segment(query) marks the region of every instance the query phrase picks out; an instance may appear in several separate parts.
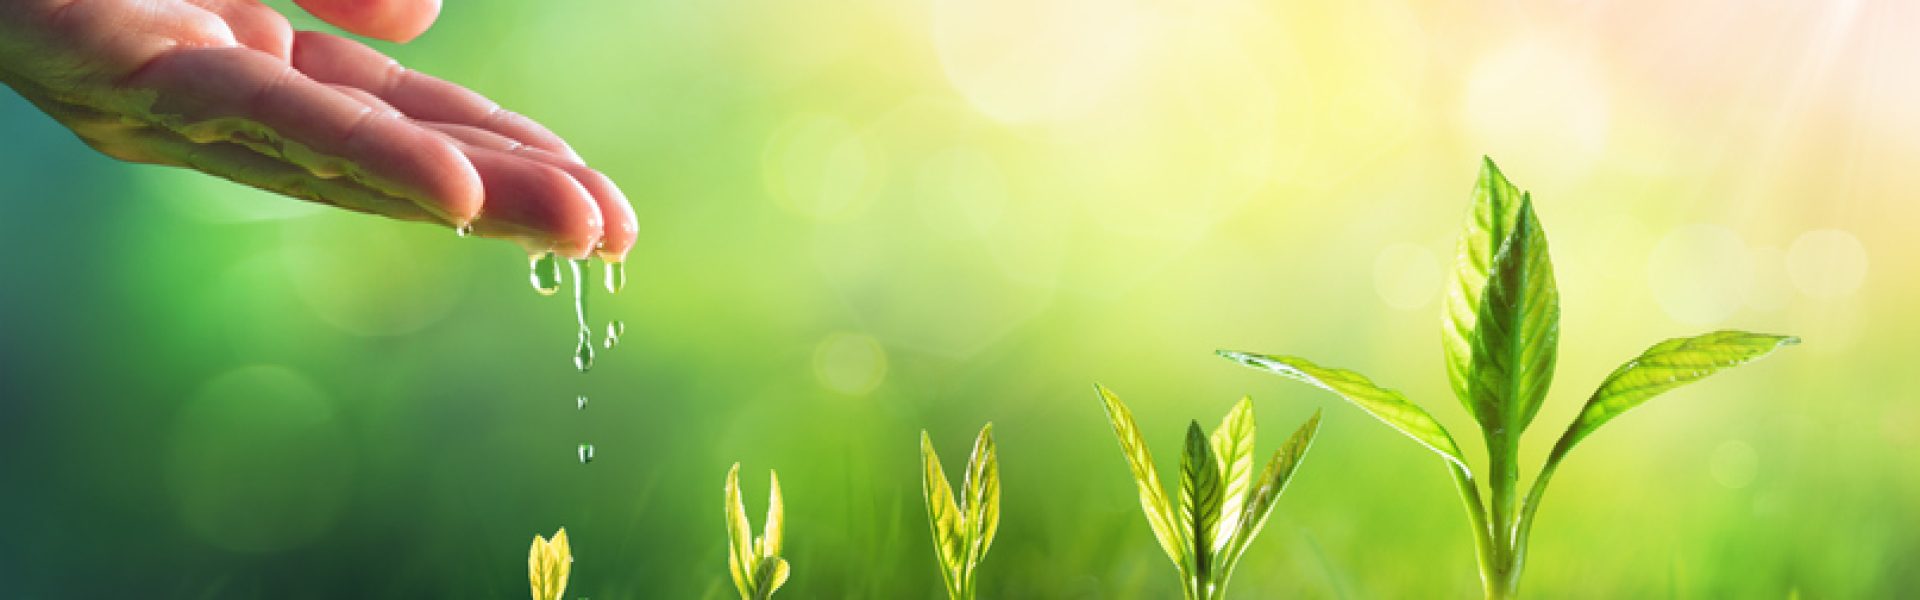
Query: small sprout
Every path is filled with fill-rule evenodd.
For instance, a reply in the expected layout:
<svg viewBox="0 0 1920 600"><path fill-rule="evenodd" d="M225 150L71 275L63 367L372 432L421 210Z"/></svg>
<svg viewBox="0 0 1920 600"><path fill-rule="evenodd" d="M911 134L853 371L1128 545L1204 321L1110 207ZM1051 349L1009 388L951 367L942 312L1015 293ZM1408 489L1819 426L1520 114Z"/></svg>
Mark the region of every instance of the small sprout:
<svg viewBox="0 0 1920 600"><path fill-rule="evenodd" d="M1480 426L1488 453L1488 480L1485 497L1455 440L1431 415L1398 392L1380 387L1356 372L1322 367L1299 357L1220 351L1225 358L1333 392L1444 458L1472 523L1484 591L1489 599L1516 596L1530 527L1549 479L1571 449L1605 422L1661 393L1728 368L1756 360L1800 340L1790 336L1724 331L1660 342L1609 374L1559 439L1523 499L1518 493L1520 437L1542 405L1556 366L1560 302L1545 237L1529 196L1510 183L1491 160L1485 160L1474 191L1471 215L1458 247L1458 261L1446 298L1442 323L1446 366L1452 390Z"/></svg>
<svg viewBox="0 0 1920 600"><path fill-rule="evenodd" d="M979 433L968 461L958 503L927 433L923 429L921 437L921 451L923 467L923 490L936 553L948 596L952 600L971 600L977 592L974 584L977 567L990 547L997 529L999 513L999 479L997 458L991 423L987 423Z"/></svg>
<svg viewBox="0 0 1920 600"><path fill-rule="evenodd" d="M779 556L782 545L783 505L777 473L770 471L770 488L767 513L761 536L754 537L745 510L738 479L739 464L735 462L728 474L725 489L725 506L729 544L728 564L732 578L743 600L767 600L786 582L790 574L788 562Z"/></svg>
<svg viewBox="0 0 1920 600"><path fill-rule="evenodd" d="M1156 539L1181 573L1183 596L1188 600L1210 600L1223 598L1234 567L1253 538L1265 524L1280 495L1310 447L1321 417L1318 412L1293 433L1256 477L1253 468L1256 427L1251 400L1246 398L1237 403L1210 437L1195 420L1189 424L1182 460L1179 505L1171 505L1159 481L1152 457L1128 408L1109 389L1097 387L1138 487L1140 502Z"/></svg>
<svg viewBox="0 0 1920 600"><path fill-rule="evenodd" d="M550 539L535 535L528 555L528 566L532 600L561 600L567 585L571 567L572 557L566 531L562 526Z"/></svg>

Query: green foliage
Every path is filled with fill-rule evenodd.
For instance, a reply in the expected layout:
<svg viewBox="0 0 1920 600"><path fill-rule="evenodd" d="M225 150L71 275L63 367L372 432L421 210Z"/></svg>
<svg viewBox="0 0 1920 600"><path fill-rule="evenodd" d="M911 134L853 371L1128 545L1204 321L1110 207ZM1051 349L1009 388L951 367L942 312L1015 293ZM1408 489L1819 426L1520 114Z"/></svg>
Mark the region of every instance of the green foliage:
<svg viewBox="0 0 1920 600"><path fill-rule="evenodd" d="M739 464L735 462L728 474L725 489L725 505L729 544L728 562L731 576L743 600L764 600L769 598L787 581L791 568L781 556L784 511L777 473L770 471L770 488L767 513L760 537L754 537L747 517L738 479Z"/></svg>
<svg viewBox="0 0 1920 600"><path fill-rule="evenodd" d="M1277 500L1309 448L1320 419L1318 412L1297 430L1275 454L1256 478L1252 470L1256 429L1251 400L1242 398L1209 437L1196 420L1188 425L1180 469L1180 496L1176 511L1169 503L1156 473L1154 462L1128 408L1110 391L1103 387L1097 389L1132 472L1150 528L1180 573L1184 598L1192 600L1223 598L1233 569L1251 540L1265 524Z"/></svg>
<svg viewBox="0 0 1920 600"><path fill-rule="evenodd" d="M1354 372L1321 367L1298 357L1223 351L1219 354L1240 363L1332 391L1446 458L1474 529L1483 584L1490 599L1516 595L1529 529L1548 480L1572 447L1610 419L1663 392L1758 358L1799 340L1786 336L1724 331L1661 342L1619 368L1606 379L1556 445L1523 501L1517 493L1519 437L1536 415L1550 385L1557 358L1559 299L1544 233L1535 214L1531 197L1509 182L1490 159L1485 161L1475 188L1471 214L1460 241L1456 267L1447 294L1442 323L1446 367L1453 392L1479 424L1488 447L1487 503L1452 437L1424 410Z"/></svg>
<svg viewBox="0 0 1920 600"><path fill-rule="evenodd" d="M923 430L921 434L921 451L923 467L923 490L937 558L949 598L957 600L974 598L976 592L975 581L976 569L990 547L997 530L1000 507L1000 487L996 448L992 435L992 423L987 423L978 434L968 461L958 503L928 434Z"/></svg>

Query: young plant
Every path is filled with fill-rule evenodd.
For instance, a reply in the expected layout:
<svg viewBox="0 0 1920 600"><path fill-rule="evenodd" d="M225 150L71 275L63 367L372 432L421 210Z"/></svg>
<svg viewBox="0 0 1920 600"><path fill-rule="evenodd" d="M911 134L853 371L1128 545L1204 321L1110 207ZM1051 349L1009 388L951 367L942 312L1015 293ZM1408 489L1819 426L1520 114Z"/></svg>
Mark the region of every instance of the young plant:
<svg viewBox="0 0 1920 600"><path fill-rule="evenodd" d="M968 460L958 503L927 432L921 431L921 452L923 464L923 490L936 553L948 596L951 600L971 600L976 595L975 576L977 567L990 547L997 529L999 514L999 478L996 452L992 434L992 424L988 423L979 432Z"/></svg>
<svg viewBox="0 0 1920 600"><path fill-rule="evenodd" d="M1302 358L1221 351L1226 358L1333 392L1440 455L1446 461L1473 528L1482 583L1488 598L1511 598L1517 593L1530 526L1548 481L1572 447L1609 420L1663 392L1761 357L1799 340L1790 336L1724 331L1660 342L1613 371L1587 400L1578 417L1559 438L1524 498L1519 495L1519 439L1540 407L1552 378L1557 356L1559 300L1545 238L1529 197L1510 183L1490 159L1485 160L1474 191L1472 212L1458 247L1457 263L1446 297L1442 324L1445 360L1452 390L1481 428L1488 453L1487 503L1454 439L1430 414L1397 392L1382 388L1356 372L1322 367Z"/></svg>
<svg viewBox="0 0 1920 600"><path fill-rule="evenodd" d="M570 573L572 557L566 532L563 526L549 539L535 535L528 555L528 565L532 600L560 600L564 593Z"/></svg>
<svg viewBox="0 0 1920 600"><path fill-rule="evenodd" d="M1107 388L1096 386L1137 484L1141 505L1156 539L1180 572L1183 596L1188 600L1224 599L1229 578L1242 553L1264 525L1280 495L1310 447L1321 417L1318 411L1279 448L1257 478L1253 471L1256 425L1250 399L1243 398L1209 437L1196 420L1189 423L1180 470L1180 495L1178 505L1171 504L1161 486L1150 452L1128 408Z"/></svg>
<svg viewBox="0 0 1920 600"><path fill-rule="evenodd" d="M767 600L786 582L790 574L790 568L787 562L779 556L782 544L783 506L777 473L770 470L770 489L767 513L761 536L754 538L745 510L738 479L739 464L735 463L729 471L725 487L725 506L729 545L728 563L732 578L743 600Z"/></svg>

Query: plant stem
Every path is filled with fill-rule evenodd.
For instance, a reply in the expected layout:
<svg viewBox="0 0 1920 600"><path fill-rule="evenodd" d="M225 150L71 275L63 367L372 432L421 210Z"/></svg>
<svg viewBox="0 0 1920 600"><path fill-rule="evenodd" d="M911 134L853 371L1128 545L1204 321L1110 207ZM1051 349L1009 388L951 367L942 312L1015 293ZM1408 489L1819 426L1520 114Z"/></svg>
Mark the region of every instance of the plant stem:
<svg viewBox="0 0 1920 600"><path fill-rule="evenodd" d="M1495 574L1500 568L1499 553L1494 545L1486 511L1477 486L1473 480L1471 473L1462 465L1449 462L1451 472L1457 489L1469 518L1475 538L1477 562L1480 568L1483 587L1488 592L1488 598L1502 597L1494 595L1497 579Z"/></svg>
<svg viewBox="0 0 1920 600"><path fill-rule="evenodd" d="M1524 558L1516 542L1516 528L1519 518L1520 496L1516 493L1519 479L1517 436L1511 435L1509 430L1497 427L1486 431L1485 439L1489 456L1488 484L1491 497L1490 517L1496 561L1494 571L1483 574L1483 582L1487 584L1488 597L1512 597L1516 592Z"/></svg>

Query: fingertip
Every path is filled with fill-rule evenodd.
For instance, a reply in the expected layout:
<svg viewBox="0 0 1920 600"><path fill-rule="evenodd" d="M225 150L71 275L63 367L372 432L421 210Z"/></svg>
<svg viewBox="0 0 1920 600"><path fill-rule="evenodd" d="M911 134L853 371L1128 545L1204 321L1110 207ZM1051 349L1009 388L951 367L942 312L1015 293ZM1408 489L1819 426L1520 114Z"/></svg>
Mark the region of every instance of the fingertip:
<svg viewBox="0 0 1920 600"><path fill-rule="evenodd" d="M318 18L355 34L403 43L415 39L431 26L441 9L441 0L294 0L297 4Z"/></svg>

